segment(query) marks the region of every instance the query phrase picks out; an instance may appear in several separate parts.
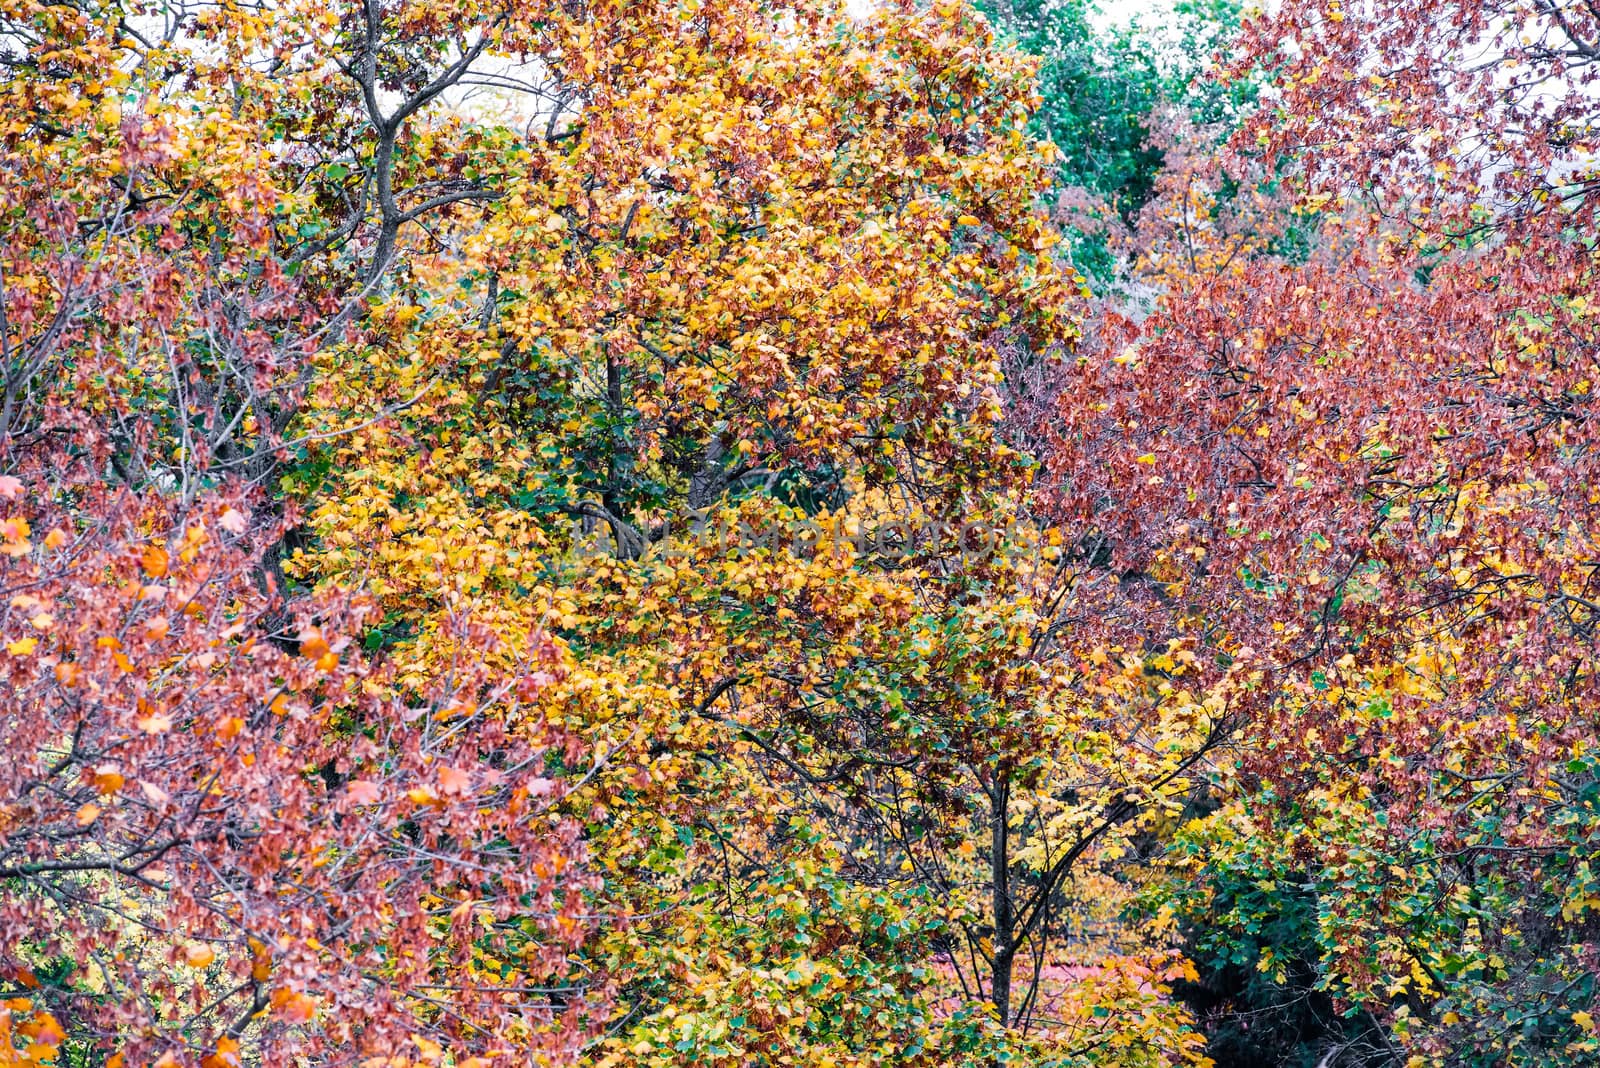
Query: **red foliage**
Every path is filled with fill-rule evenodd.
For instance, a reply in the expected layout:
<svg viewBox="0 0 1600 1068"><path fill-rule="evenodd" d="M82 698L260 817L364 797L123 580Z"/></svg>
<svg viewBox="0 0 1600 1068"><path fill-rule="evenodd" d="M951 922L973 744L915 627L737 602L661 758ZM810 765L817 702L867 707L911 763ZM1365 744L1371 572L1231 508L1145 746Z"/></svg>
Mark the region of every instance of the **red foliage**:
<svg viewBox="0 0 1600 1068"><path fill-rule="evenodd" d="M37 79L7 75L7 115L61 113L44 135L0 138L5 177L0 189L0 350L5 376L0 418L0 770L0 977L33 1002L35 1042L77 1041L135 1063L346 1063L402 1055L565 1059L592 1025L590 989L569 973L568 956L586 934L584 857L577 827L555 814L564 775L584 758L574 738L547 728L536 702L561 658L547 639L511 651L471 618L452 619L455 658L412 687L355 644L378 620L361 598L288 596L275 576L277 547L294 517L277 514L261 489L281 470L283 438L321 337L342 335L351 307L319 289L349 280L294 263L273 238L274 192L256 169L219 191L173 150L173 119L143 119L132 104L113 122L97 98L117 28L20 3L5 18L33 18L43 33ZM158 192L136 200L130 173Z"/></svg>
<svg viewBox="0 0 1600 1068"><path fill-rule="evenodd" d="M0 770L0 965L14 975L52 973L44 1000L77 1038L135 1037L125 1049L136 1060L173 1050L204 1054L249 1032L270 1064L315 1048L320 1062L341 1063L399 1051L414 1035L468 1052L513 1048L564 1051L582 1027L582 990L554 997L527 988L565 985L566 956L584 934L581 851L575 828L549 814L561 787L549 777L579 758L569 739L537 734L524 710L538 689L465 656L426 693L402 694L350 640L366 622L359 602L297 602L288 618L258 587L260 534L229 533L247 501L218 494L181 513L161 498L67 481L68 471L31 465L21 483L6 482L7 553L0 561L0 743L11 756ZM461 619L458 636L467 651L493 644L486 630ZM525 655L526 673L550 669L554 651L542 644Z"/></svg>

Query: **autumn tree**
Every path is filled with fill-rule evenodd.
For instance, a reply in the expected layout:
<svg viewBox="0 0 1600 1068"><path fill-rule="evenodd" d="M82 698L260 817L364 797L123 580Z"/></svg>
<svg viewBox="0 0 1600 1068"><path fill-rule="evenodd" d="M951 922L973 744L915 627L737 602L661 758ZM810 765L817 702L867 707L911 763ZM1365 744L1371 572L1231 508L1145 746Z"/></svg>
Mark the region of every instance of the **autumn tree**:
<svg viewBox="0 0 1600 1068"><path fill-rule="evenodd" d="M7 986L0 1059L215 1065L262 1061L537 1057L564 1062L604 1014L599 982L569 969L568 954L587 934L580 828L556 810L566 776L584 765L580 740L544 720L538 696L564 669L562 650L541 634L508 649L478 621L459 613L448 626L455 657L430 677L405 679L355 646L374 608L358 591L311 599L284 588L276 563L295 509L275 499L276 481L305 444L287 433L315 380L318 356L365 329L371 295L387 284L398 231L485 189L461 176L412 180L420 116L485 50L474 29L514 24L512 11L428 15L368 8L166 8L158 18L114 4L73 7L23 2L3 6L0 352L5 375L0 421L0 519L4 532L0 735L10 756L0 783L0 962ZM367 179L346 182L359 160Z"/></svg>
<svg viewBox="0 0 1600 1068"><path fill-rule="evenodd" d="M499 196L412 238L408 283L375 316L389 326L348 351L306 424L327 437L291 483L311 503L311 542L289 567L308 582L373 591L387 615L375 638L420 677L436 657L440 622L462 605L492 615L506 636L550 625L581 665L551 692L564 720L605 757L599 772L568 798L607 874L601 898L620 922L594 940L591 958L620 977L620 1011L604 1054L619 1063L988 1061L1052 1013L1035 1013L1064 880L1110 793L1174 791L1185 762L1163 754L1096 771L1127 735L1205 738L1208 713L1177 686L1150 698L1167 710L1148 731L1131 711L1114 727L1052 678L1047 598L1058 554L1020 509L1031 465L1000 439L1003 360L1019 349L1058 356L1070 340L1078 280L1060 265L1040 202L1053 180L1053 154L1026 134L1032 102L1026 65L994 49L984 25L958 5L885 5L863 24L826 5L742 3L711 10L652 4L595 8L592 23L553 23L545 61L582 109L549 111L516 146L521 169ZM1154 1005L1167 959L1105 987L1155 1010L1138 1056L1183 1056L1181 1013ZM1041 1049L1092 1050L1104 1041L1040 1029ZM369 420L432 382L421 398L387 420ZM1008 822L1036 798L1043 807L1014 835Z"/></svg>
<svg viewBox="0 0 1600 1068"><path fill-rule="evenodd" d="M1191 171L1168 199L1168 238L1150 246L1163 295L1148 320L1125 324L1127 341L1078 364L1063 397L1055 470L1064 517L1105 541L1108 568L1124 577L1107 609L1133 632L1175 619L1208 648L1200 663L1219 666L1246 656L1263 671L1231 775L1217 779L1238 801L1187 834L1178 899L1189 916L1246 949L1240 963L1279 976L1300 963L1260 952L1267 918L1302 909L1315 985L1381 1027L1331 1041L1314 1055L1363 1063L1568 1063L1593 1048L1594 948L1587 903L1593 703L1591 393L1595 347L1592 65L1596 13L1582 4L1286 5L1247 23L1237 75L1264 70L1272 99L1218 157ZM1221 206L1280 181L1315 228L1311 255L1286 255L1249 230L1229 230Z"/></svg>
<svg viewBox="0 0 1600 1068"><path fill-rule="evenodd" d="M6 883L0 930L21 1057L43 1063L65 1042L75 1055L232 1064L256 1055L274 1064L311 1049L340 1064L403 1050L424 1061L446 1049L462 1060L517 1048L563 1060L588 1029L584 976L569 974L566 957L584 935L583 850L575 825L556 815L561 767L580 764L576 738L527 729L544 677L560 669L553 648L526 650L522 675L487 671L475 651L496 647L478 624L457 619L457 669L416 692L403 692L350 645L366 611L358 603L298 602L288 634L273 624L279 605L256 590L262 533L247 533L240 506L211 498L179 515L74 471L26 463L27 483L7 475L4 739L10 751L0 875Z"/></svg>

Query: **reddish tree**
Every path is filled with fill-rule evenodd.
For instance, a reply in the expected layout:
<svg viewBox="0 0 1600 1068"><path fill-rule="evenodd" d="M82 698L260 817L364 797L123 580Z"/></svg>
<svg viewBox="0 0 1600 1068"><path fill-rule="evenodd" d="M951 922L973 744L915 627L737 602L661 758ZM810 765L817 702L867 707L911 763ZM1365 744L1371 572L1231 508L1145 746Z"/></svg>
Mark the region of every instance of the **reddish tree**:
<svg viewBox="0 0 1600 1068"><path fill-rule="evenodd" d="M1247 659L1264 672L1242 719L1242 767L1296 805L1313 789L1343 790L1384 820L1362 848L1386 858L1371 889L1322 902L1343 941L1335 971L1387 1013L1395 975L1438 967L1429 979L1403 981L1412 1013L1437 1017L1419 1049L1510 1046L1464 977L1439 964L1477 923L1451 903L1509 879L1524 886L1485 974L1532 1019L1552 1012L1554 1049L1573 1035L1597 952L1562 884L1596 830L1582 803L1594 748L1600 539L1595 398L1600 332L1593 310L1600 175L1594 168L1598 12L1585 3L1289 3L1248 23L1233 76L1262 72L1267 103L1214 159L1179 161L1144 222L1158 298L1145 319L1112 318L1125 333L1066 368L1048 464L1059 519L1078 534L1084 573L1114 579L1080 586L1087 639L1135 644L1166 630L1200 635L1213 651L1201 664ZM1433 904L1423 912L1384 869L1425 868ZM1350 864L1350 842L1328 839L1299 858L1314 869ZM1292 194L1294 213L1268 210L1266 191ZM1281 239L1286 221L1310 235L1309 249Z"/></svg>
<svg viewBox="0 0 1600 1068"><path fill-rule="evenodd" d="M460 662L425 693L403 693L351 644L366 616L359 602L295 602L289 631L272 629L282 614L257 588L261 547L274 532L246 529L243 499L208 495L182 513L157 496L100 487L82 466L23 463L24 479L6 475L0 619L0 741L11 756L0 775L0 965L36 1013L52 1013L61 1034L145 1062L164 1054L226 1058L247 1043L269 1064L315 1049L320 1060L341 1063L439 1044L464 1056L502 1049L565 1051L584 1029L584 990L569 983L564 960L586 930L576 830L550 813L562 790L553 769L577 762L570 740L530 731L526 710L556 663L547 643L527 651L521 676L490 670L475 653L495 644L483 628L459 621Z"/></svg>
<svg viewBox="0 0 1600 1068"><path fill-rule="evenodd" d="M539 634L515 650L467 616L450 620L449 657L423 682L399 678L355 644L377 618L359 596L306 597L283 590L273 561L293 515L280 515L265 491L294 457L289 433L318 352L356 335L365 299L392 265L401 226L483 192L467 180L432 183L416 198L391 171L410 116L451 86L488 43L445 59L444 24L369 5L326 24L311 6L226 14L169 7L163 29L111 5L76 8L9 0L0 5L7 75L0 82L0 388L0 850L0 1055L46 1060L65 1042L135 1063L354 1063L370 1057L566 1059L592 1026L592 995L566 961L585 934L583 851L576 828L553 813L581 750L537 714L539 691L562 667L557 647ZM335 153L375 155L381 202L343 197L336 164L263 133L270 122L317 124ZM330 82L317 55L295 49L326 29L338 39L349 76Z"/></svg>

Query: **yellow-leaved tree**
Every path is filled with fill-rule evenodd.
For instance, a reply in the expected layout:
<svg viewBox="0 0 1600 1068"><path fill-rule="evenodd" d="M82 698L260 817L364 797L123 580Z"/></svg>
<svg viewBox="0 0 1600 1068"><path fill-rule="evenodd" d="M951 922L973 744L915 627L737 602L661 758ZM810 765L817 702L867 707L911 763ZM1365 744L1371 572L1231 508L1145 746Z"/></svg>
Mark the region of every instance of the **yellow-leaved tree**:
<svg viewBox="0 0 1600 1068"><path fill-rule="evenodd" d="M980 1063L1029 1049L1153 1064L1197 1056L1194 1036L1159 991L1182 965L1159 954L1078 961L1055 943L1069 923L1072 878L1109 838L1133 836L1186 794L1188 767L1215 739L1222 701L1146 682L1141 649L1102 670L1058 639L1061 598L1081 579L1065 547L1030 518L1031 466L1002 436L1006 359L1056 359L1072 344L1081 279L1061 264L1040 200L1052 180L1052 150L1025 133L1033 98L1027 63L996 48L983 21L960 4L889 4L856 22L839 5L603 3L543 22L539 50L490 84L540 83L536 113L492 137L443 119L426 150L488 179L493 194L398 235L405 270L373 294L372 329L329 353L301 434L316 439L288 486L311 505L306 544L287 567L304 581L370 592L388 613L369 641L395 650L418 683L455 657L450 619L487 619L513 649L536 634L558 635L571 662L548 692L565 726L585 738L592 762L568 800L606 874L589 964L615 986L618 1012L596 1054L612 1064Z"/></svg>

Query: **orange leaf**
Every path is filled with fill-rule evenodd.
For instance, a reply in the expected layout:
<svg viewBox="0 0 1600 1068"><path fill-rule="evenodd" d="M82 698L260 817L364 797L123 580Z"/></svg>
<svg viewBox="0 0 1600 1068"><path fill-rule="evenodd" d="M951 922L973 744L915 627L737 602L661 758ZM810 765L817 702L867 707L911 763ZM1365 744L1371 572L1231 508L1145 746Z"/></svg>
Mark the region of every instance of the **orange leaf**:
<svg viewBox="0 0 1600 1068"><path fill-rule="evenodd" d="M311 996L284 988L280 988L272 994L272 1007L277 1014L290 1022L302 1023L311 1020L315 1013L316 1001Z"/></svg>
<svg viewBox="0 0 1600 1068"><path fill-rule="evenodd" d="M31 529L26 520L17 518L0 521L0 537L5 538L6 544L0 547L0 551L15 557L25 555L32 547L26 538Z"/></svg>
<svg viewBox="0 0 1600 1068"><path fill-rule="evenodd" d="M270 952L265 944L254 938L248 938L248 944L252 954L252 978L258 982L264 981L269 977L271 966L271 959Z"/></svg>
<svg viewBox="0 0 1600 1068"><path fill-rule="evenodd" d="M18 1029L24 1034L32 1038L35 1043L53 1047L59 1045L66 1037L64 1030L54 1016L45 1011Z"/></svg>
<svg viewBox="0 0 1600 1068"><path fill-rule="evenodd" d="M202 1068L239 1068L241 1061L239 1054L239 1045L237 1041L224 1035L218 1042L216 1052L203 1058L201 1062Z"/></svg>
<svg viewBox="0 0 1600 1068"><path fill-rule="evenodd" d="M168 553L164 548L156 545L148 545L141 553L141 564L145 572L152 577L161 577L167 574L170 560Z"/></svg>
<svg viewBox="0 0 1600 1068"><path fill-rule="evenodd" d="M318 660L329 654L330 648L319 628L311 627L301 632L299 636L300 648L300 654L307 659Z"/></svg>

